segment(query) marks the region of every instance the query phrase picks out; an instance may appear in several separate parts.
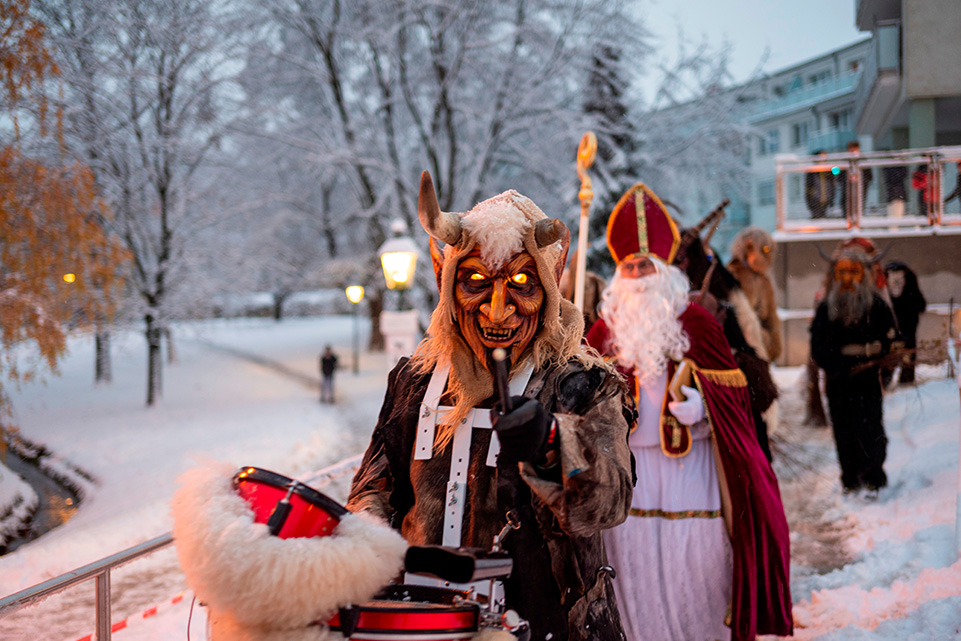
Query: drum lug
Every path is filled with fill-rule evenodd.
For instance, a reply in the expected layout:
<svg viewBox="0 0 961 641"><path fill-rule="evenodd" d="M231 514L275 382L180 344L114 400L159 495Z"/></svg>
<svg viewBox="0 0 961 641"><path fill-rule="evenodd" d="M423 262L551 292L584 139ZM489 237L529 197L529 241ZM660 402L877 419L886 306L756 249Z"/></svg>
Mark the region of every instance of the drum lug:
<svg viewBox="0 0 961 641"><path fill-rule="evenodd" d="M339 609L338 613L340 625L340 630L342 635L345 639L350 638L356 629L360 617L361 611L351 606Z"/></svg>

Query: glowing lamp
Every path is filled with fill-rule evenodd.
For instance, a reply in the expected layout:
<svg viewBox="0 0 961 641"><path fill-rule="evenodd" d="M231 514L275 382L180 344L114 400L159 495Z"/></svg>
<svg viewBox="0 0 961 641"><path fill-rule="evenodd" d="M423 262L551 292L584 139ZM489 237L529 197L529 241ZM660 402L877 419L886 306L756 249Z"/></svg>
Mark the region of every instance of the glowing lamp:
<svg viewBox="0 0 961 641"><path fill-rule="evenodd" d="M831 169L831 173L836 176L840 173L840 168L837 166L833 166Z"/></svg>
<svg viewBox="0 0 961 641"><path fill-rule="evenodd" d="M379 252L387 287L392 290L405 290L411 285L416 267L418 247L410 237L402 236L389 239L380 247Z"/></svg>
<svg viewBox="0 0 961 641"><path fill-rule="evenodd" d="M347 297L350 302L356 304L361 302L364 296L364 290L363 286L357 285L353 285L347 287L345 291Z"/></svg>
<svg viewBox="0 0 961 641"><path fill-rule="evenodd" d="M76 275L73 273L68 273L63 275L63 280L68 283L73 283L76 279Z"/></svg>

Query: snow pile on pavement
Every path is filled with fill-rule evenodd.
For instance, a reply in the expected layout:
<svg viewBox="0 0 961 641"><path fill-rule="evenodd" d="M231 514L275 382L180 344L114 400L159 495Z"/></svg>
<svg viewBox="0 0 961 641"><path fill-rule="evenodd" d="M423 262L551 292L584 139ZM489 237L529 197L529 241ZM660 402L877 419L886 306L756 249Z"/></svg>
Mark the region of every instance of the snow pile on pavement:
<svg viewBox="0 0 961 641"><path fill-rule="evenodd" d="M21 477L0 462L0 548L2 548L32 516L38 505L38 495Z"/></svg>
<svg viewBox="0 0 961 641"><path fill-rule="evenodd" d="M833 527L838 547L837 557L845 561L838 567L809 567L803 553L792 558L792 584L796 639L827 641L863 639L920 640L959 638L961 634L961 565L954 548L958 471L958 437L961 424L958 388L941 367L922 368L919 386L893 389L885 399L885 424L889 441L886 468L890 482L873 501L862 495L842 497L830 429L795 426L790 439L803 441L801 460L820 464L804 474L788 473L782 481L782 490L787 496L797 483L822 495L817 502L821 522ZM775 467L781 475L790 461L776 459ZM797 450L788 445L786 458L798 461ZM781 374L781 386L798 379Z"/></svg>

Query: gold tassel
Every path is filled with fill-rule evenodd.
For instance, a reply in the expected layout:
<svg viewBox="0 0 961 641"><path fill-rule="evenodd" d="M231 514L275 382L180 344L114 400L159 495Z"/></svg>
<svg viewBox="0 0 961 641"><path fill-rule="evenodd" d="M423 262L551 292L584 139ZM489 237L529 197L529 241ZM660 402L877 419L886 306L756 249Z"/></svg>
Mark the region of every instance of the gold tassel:
<svg viewBox="0 0 961 641"><path fill-rule="evenodd" d="M719 370L697 369L697 373L701 375L704 379L713 383L730 387L747 387L747 382L745 376L740 369Z"/></svg>

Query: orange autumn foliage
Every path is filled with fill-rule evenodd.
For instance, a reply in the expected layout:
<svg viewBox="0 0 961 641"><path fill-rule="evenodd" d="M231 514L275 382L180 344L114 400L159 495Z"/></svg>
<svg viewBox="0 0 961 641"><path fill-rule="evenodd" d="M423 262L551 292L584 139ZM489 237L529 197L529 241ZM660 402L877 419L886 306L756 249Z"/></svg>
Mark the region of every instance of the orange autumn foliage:
<svg viewBox="0 0 961 641"><path fill-rule="evenodd" d="M109 214L97 195L93 174L83 165L53 166L25 156L19 149L19 130L12 144L0 147L0 411L4 408L3 382L30 379L43 364L53 370L66 347L67 331L110 319L121 282L118 274L127 258L125 250L105 232L102 224ZM29 18L27 0L0 0L0 103L12 108L30 98L35 117L43 121L45 106L41 91L44 75L57 72L42 42L43 26ZM25 353L13 347L28 344L36 348Z"/></svg>
<svg viewBox="0 0 961 641"><path fill-rule="evenodd" d="M15 108L22 98L30 97L36 107L41 131L45 133L47 102L41 86L45 75L58 75L58 70L43 42L44 25L29 15L30 0L0 0L0 89L0 105L6 104L16 132L19 136L19 122Z"/></svg>

